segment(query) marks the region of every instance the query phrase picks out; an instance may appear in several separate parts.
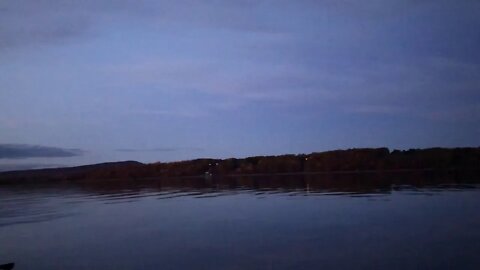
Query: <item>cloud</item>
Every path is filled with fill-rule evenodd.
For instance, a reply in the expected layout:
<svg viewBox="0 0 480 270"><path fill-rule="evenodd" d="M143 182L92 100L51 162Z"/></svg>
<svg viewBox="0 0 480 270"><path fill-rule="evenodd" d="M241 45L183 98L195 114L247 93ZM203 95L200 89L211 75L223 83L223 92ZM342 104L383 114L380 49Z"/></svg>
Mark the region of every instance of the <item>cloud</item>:
<svg viewBox="0 0 480 270"><path fill-rule="evenodd" d="M13 48L17 48L23 46L34 45L59 41L85 34L90 25L89 18L76 9L67 10L65 6L58 3L52 2L55 7L48 5L48 1L2 1L0 4L0 23L3 27L0 30L0 49Z"/></svg>
<svg viewBox="0 0 480 270"><path fill-rule="evenodd" d="M479 4L474 1L455 1L373 0L360 3L354 0L268 0L262 1L174 0L91 0L73 1L51 0L0 0L0 75L0 109L0 128L5 141L14 141L18 136L44 143L51 141L51 132L57 132L69 141L76 140L81 144L89 137L89 141L100 146L121 141L118 146L129 146L149 138L160 138L169 145L201 145L210 151L221 147L216 142L211 146L206 138L232 133L232 145L252 144L249 140L237 140L244 133L263 141L261 130L274 130L274 124L279 118L294 125L279 125L278 130L306 137L324 123L337 123L338 130L345 112L367 119L399 117L416 123L446 119L470 121L478 124L478 115L480 56L478 52L479 36L475 31L480 27ZM118 149L119 152L134 152L154 156L160 152L183 155L175 146L155 149ZM311 120L305 128L296 119ZM189 130L197 130L202 136L190 136ZM105 142L105 133L113 138ZM241 127L242 119L249 124Z"/></svg>
<svg viewBox="0 0 480 270"><path fill-rule="evenodd" d="M195 147L164 147L162 148L142 148L144 149L138 148L125 148L117 149L114 151L121 152L171 152L187 150L192 151L201 151L205 150L203 148Z"/></svg>
<svg viewBox="0 0 480 270"><path fill-rule="evenodd" d="M356 106L348 107L346 110L349 112L365 114L400 114L408 112L408 108L398 106L386 105L359 105L361 106Z"/></svg>
<svg viewBox="0 0 480 270"><path fill-rule="evenodd" d="M30 163L26 163L24 164L0 164L0 172L12 171L27 170L39 169L48 168L55 168L66 167L65 165L57 164L50 164Z"/></svg>
<svg viewBox="0 0 480 270"><path fill-rule="evenodd" d="M189 107L191 108L177 109L179 108L162 110L158 109L151 109L133 110L128 112L128 114L143 116L159 116L172 117L193 118L204 117L208 114L204 111L198 110L194 110L196 109Z"/></svg>
<svg viewBox="0 0 480 270"><path fill-rule="evenodd" d="M274 27L258 18L246 15L258 5L245 2L241 4L204 1L163 1L141 0L136 1L126 0L113 0L95 1L91 0L79 1L43 0L16 0L14 1L0 1L0 49L14 49L25 46L43 44L60 43L75 37L94 36L101 31L103 26L116 20L123 21L146 21L150 24L161 28L179 24L249 31L269 32L274 31Z"/></svg>
<svg viewBox="0 0 480 270"><path fill-rule="evenodd" d="M70 149L54 147L42 146L37 145L17 144L0 144L0 159L13 159L36 158L41 157L45 158L68 157L73 157L82 155L83 151L79 149Z"/></svg>

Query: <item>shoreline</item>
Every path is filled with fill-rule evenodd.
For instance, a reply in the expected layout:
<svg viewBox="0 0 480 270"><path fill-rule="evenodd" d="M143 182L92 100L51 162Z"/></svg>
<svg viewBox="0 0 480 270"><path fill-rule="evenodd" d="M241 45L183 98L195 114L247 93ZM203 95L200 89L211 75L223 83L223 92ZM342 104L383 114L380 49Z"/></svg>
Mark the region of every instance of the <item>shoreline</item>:
<svg viewBox="0 0 480 270"><path fill-rule="evenodd" d="M235 177L247 177L304 175L377 174L445 172L455 172L468 171L476 176L480 176L480 148L439 148L400 150L391 151L386 148L362 148L358 149L339 150L306 154L293 154L277 156L258 156L239 159L232 158L226 159L215 159L207 158L165 163L160 162L147 164L134 161L115 162L73 167L0 172L0 184L11 183L89 181L102 181L107 179L122 180L170 178L174 179L193 178Z"/></svg>

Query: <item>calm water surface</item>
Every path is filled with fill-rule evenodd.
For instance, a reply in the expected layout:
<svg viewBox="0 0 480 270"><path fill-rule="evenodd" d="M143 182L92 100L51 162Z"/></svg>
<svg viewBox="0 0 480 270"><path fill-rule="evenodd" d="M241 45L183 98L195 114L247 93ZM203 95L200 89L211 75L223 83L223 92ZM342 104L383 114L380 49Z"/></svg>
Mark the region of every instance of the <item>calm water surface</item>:
<svg viewBox="0 0 480 270"><path fill-rule="evenodd" d="M366 176L358 177L344 176L333 179L317 176L291 176L272 179L267 177L218 179L187 179L172 181L158 180L112 183L29 186L0 186L0 263L16 262L16 269L480 269L480 186L475 183L444 179L439 183L417 178L401 183L402 175L393 181Z"/></svg>

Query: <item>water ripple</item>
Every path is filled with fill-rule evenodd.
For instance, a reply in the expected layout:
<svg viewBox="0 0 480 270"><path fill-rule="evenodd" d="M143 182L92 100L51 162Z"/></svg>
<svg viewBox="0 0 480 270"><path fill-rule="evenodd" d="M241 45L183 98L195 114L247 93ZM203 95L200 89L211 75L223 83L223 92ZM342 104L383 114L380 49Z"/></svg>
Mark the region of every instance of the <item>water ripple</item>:
<svg viewBox="0 0 480 270"><path fill-rule="evenodd" d="M94 183L77 185L73 184L64 185L28 186L13 186L0 188L0 226L38 222L47 222L52 220L74 216L84 204L93 202L111 205L124 203L129 204L137 202L146 198L151 198L159 201L176 199L189 198L205 200L214 200L220 197L244 194L261 199L280 196L291 197L305 196L318 197L347 196L353 198L374 200L379 197L388 200L388 196L395 192L415 196L433 196L446 192L460 192L473 189L478 189L480 185L476 182L446 181L435 182L430 179L427 183L420 179L407 179L403 182L394 182L384 179L361 180L354 178L327 179L303 176L289 177L283 178L254 177L210 179L191 179L179 182L172 180L159 180Z"/></svg>

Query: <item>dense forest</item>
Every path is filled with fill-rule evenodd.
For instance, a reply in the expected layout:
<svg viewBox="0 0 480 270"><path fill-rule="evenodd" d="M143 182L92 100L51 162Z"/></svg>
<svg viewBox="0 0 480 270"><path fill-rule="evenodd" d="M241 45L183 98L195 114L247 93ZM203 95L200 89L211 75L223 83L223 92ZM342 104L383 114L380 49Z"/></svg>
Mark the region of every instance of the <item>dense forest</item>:
<svg viewBox="0 0 480 270"><path fill-rule="evenodd" d="M397 150L390 151L386 148L363 148L359 149L338 150L307 154L270 156L258 156L239 159L234 158L224 159L199 159L184 161L164 163L160 162L148 164L131 161L108 163L66 168L8 172L0 173L0 183L30 182L43 181L62 181L114 179L161 178L200 176L210 177L232 175L277 174L308 173L328 173L378 171L433 170L480 170L480 148L440 148Z"/></svg>

